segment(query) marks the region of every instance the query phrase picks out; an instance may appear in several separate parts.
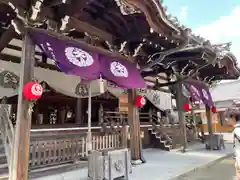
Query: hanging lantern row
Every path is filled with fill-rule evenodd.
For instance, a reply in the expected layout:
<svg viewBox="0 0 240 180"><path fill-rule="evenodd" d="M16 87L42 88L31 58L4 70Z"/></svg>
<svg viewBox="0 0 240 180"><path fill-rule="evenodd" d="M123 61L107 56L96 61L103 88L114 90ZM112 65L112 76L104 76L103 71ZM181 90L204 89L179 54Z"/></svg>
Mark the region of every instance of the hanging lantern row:
<svg viewBox="0 0 240 180"><path fill-rule="evenodd" d="M185 105L184 103L184 111L186 111L187 112L192 110L192 108L190 104L186 103ZM211 110L213 113L217 113L217 109L214 105L212 108L211 106Z"/></svg>
<svg viewBox="0 0 240 180"><path fill-rule="evenodd" d="M146 105L146 100L144 96L140 96L140 95L136 97L136 106L139 107L144 107L145 103Z"/></svg>
<svg viewBox="0 0 240 180"><path fill-rule="evenodd" d="M32 101L32 100L36 100L40 99L43 93L43 88L41 84L40 83L31 81L31 82L26 83L24 86L23 91L23 95L25 99Z"/></svg>

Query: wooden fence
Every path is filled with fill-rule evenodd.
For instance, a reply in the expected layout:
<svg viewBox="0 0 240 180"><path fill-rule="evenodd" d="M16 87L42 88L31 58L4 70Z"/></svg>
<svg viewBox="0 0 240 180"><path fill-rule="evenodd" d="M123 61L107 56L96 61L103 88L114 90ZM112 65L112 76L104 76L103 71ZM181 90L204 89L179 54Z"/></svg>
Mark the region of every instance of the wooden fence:
<svg viewBox="0 0 240 180"><path fill-rule="evenodd" d="M33 169L49 166L62 164L67 163L73 163L80 160L81 158L85 158L88 156L86 139L87 139L86 135L81 137L79 134L70 134L72 135L58 136L36 137L31 138L30 155L30 168ZM92 146L93 150L98 150L109 149L120 148L120 134L110 134L108 135L96 135L92 136Z"/></svg>

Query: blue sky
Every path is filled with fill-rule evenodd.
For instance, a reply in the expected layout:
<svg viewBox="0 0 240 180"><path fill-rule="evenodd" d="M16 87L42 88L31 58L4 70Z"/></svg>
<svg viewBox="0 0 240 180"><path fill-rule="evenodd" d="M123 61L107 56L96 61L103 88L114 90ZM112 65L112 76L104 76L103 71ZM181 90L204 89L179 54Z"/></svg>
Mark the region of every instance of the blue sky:
<svg viewBox="0 0 240 180"><path fill-rule="evenodd" d="M208 39L213 43L220 43L232 41L232 51L238 59L240 65L240 0L164 0L163 2L168 8L168 12L175 16L179 19L181 23L192 29L195 33L200 35Z"/></svg>

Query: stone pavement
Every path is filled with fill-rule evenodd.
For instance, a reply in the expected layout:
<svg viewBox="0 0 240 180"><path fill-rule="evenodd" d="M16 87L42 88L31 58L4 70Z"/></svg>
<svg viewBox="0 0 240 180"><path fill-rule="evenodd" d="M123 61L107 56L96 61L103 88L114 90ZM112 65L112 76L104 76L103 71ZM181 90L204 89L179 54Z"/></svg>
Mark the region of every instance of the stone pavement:
<svg viewBox="0 0 240 180"><path fill-rule="evenodd" d="M236 174L234 166L234 160L232 156L231 157L224 159L213 164L199 169L195 171L193 171L175 179L173 180L236 180Z"/></svg>
<svg viewBox="0 0 240 180"><path fill-rule="evenodd" d="M208 151L204 149L204 144L196 144L190 147L186 153L182 153L178 151L171 152L167 152L156 149L148 149L143 151L144 156L147 161L147 163L133 167L133 172L130 176L130 180L144 180L148 179L153 180L169 180L173 178L186 173L194 169L196 169L206 165L227 156L228 155L233 153L232 143L226 143L226 150L218 151ZM83 168L69 172L58 174L57 175L40 178L34 180L83 180L87 179L87 169Z"/></svg>

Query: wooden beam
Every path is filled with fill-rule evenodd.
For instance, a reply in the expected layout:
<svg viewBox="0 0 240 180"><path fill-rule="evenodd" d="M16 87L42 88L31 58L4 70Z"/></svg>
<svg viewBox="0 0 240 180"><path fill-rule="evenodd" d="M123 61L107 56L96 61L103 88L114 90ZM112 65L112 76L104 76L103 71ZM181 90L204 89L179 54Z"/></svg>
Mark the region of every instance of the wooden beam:
<svg viewBox="0 0 240 180"><path fill-rule="evenodd" d="M12 50L21 51L22 51L22 47L21 47L14 45L9 44L5 47ZM41 52L35 52L35 55L41 56L44 54Z"/></svg>
<svg viewBox="0 0 240 180"><path fill-rule="evenodd" d="M72 16L70 16L70 18L68 22L67 27L71 29L74 28L78 31L83 32L87 32L92 35L94 35L98 37L103 40L108 41L110 42L108 43L112 43L114 41L112 40L116 38L111 34L105 31L93 26L90 24L86 22L78 20L78 19ZM55 16L53 12L50 8L43 6L41 11L40 13L40 17L44 19L45 18L53 20L55 19ZM68 15L67 13L66 15Z"/></svg>
<svg viewBox="0 0 240 180"><path fill-rule="evenodd" d="M69 20L68 25L71 27L69 28L74 28L78 31L83 32L87 32L92 35L94 35L101 38L102 39L107 41L111 44L113 43L113 39L117 38L115 37L111 34L107 32L93 26L88 23L78 20L77 18L71 17Z"/></svg>
<svg viewBox="0 0 240 180"><path fill-rule="evenodd" d="M68 4L69 2L69 0L65 0L67 1L64 3L63 2L63 0L55 0L51 1L46 1L48 2L44 3L44 6L49 7L57 6L62 4Z"/></svg>
<svg viewBox="0 0 240 180"><path fill-rule="evenodd" d="M22 66L21 71L20 83L19 88L18 103L17 118L15 134L14 139L15 137L14 148L15 150L13 154L13 166L9 179L12 180L28 180L29 153L30 142L30 138L31 120L32 112L29 110L31 106L31 102L25 99L24 98L22 93L24 86L27 82L31 81L34 76L34 65L35 61L34 56L35 48L34 44L26 32L23 43L23 47L21 63Z"/></svg>
<svg viewBox="0 0 240 180"><path fill-rule="evenodd" d="M53 64L48 64L43 62L42 63L40 59L36 58L35 59L36 64L35 62L36 67L41 67L45 69L55 70L56 71L60 71L57 67L57 66ZM19 57L13 56L6 54L4 54L0 53L0 59L4 61L8 61L16 63L20 63L21 59Z"/></svg>
<svg viewBox="0 0 240 180"><path fill-rule="evenodd" d="M194 61L195 63L196 60L200 60L198 61L200 62L204 61L202 60L202 56L191 56L193 57L189 56L187 57L183 57L179 56L181 57L168 57L164 58L164 61L168 61L171 62L176 61L177 63L181 63L183 61Z"/></svg>
<svg viewBox="0 0 240 180"><path fill-rule="evenodd" d="M53 36L62 40L70 42L73 42L82 47L84 50L92 52L100 53L109 57L111 57L119 59L126 60L131 62L135 62L133 58L131 57L127 57L122 55L118 52L112 52L102 48L88 44L85 42L80 40L74 39L59 33L51 31L47 31L43 29L33 28L28 28L31 29L35 29L37 31L46 33L51 36Z"/></svg>
<svg viewBox="0 0 240 180"><path fill-rule="evenodd" d="M2 51L9 43L17 34L14 29L15 28L11 27L10 28L6 30L3 34L0 39L0 52L2 52Z"/></svg>
<svg viewBox="0 0 240 180"><path fill-rule="evenodd" d="M97 36L102 39L106 41L109 41L109 43L112 43L115 38L113 35L105 31L95 27L86 22L81 21L76 18L72 17L69 20L68 25L67 25L70 29L74 28L79 31L82 32L88 32L89 34ZM53 20L56 18L52 9L48 7L44 6L41 9L39 16L40 14L40 19L45 19L45 18ZM23 12L27 11L29 7L27 6L23 6L22 4L24 3L20 3L20 1L13 0L9 1L15 5L18 9L18 11L22 11ZM10 2L6 0L0 0L0 3L7 4ZM67 13L66 15L68 15Z"/></svg>
<svg viewBox="0 0 240 180"><path fill-rule="evenodd" d="M28 1L26 0L0 0L0 3L4 4L9 5L9 3L11 3L20 7L27 7L28 5ZM27 10L26 8L25 10Z"/></svg>

